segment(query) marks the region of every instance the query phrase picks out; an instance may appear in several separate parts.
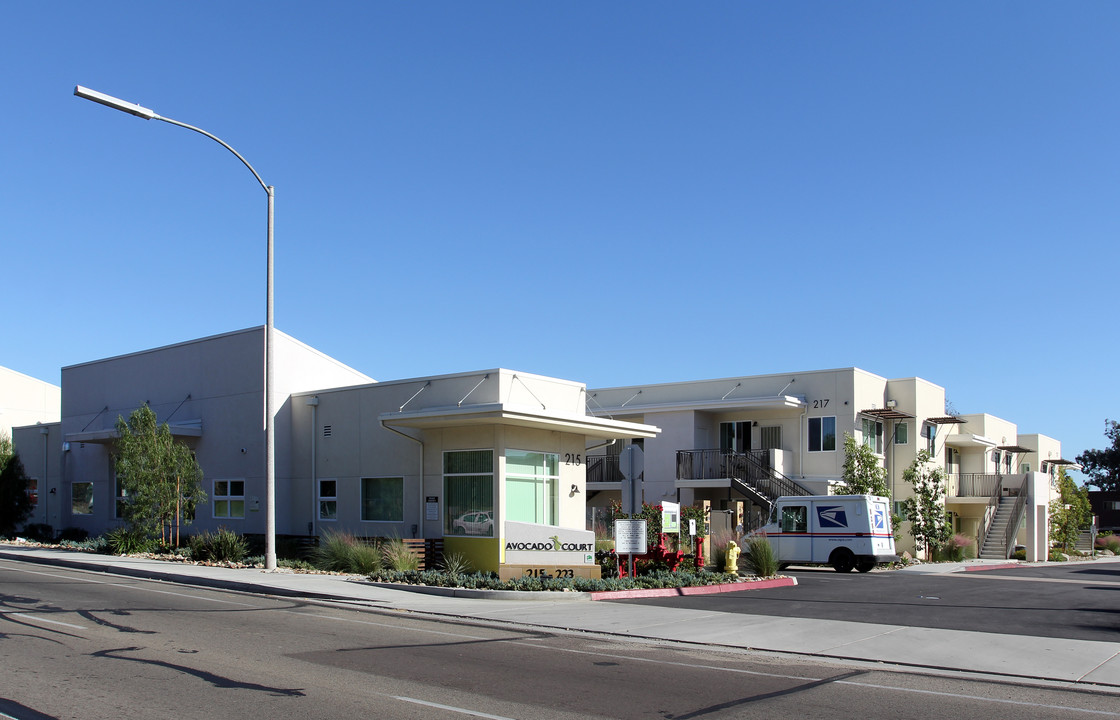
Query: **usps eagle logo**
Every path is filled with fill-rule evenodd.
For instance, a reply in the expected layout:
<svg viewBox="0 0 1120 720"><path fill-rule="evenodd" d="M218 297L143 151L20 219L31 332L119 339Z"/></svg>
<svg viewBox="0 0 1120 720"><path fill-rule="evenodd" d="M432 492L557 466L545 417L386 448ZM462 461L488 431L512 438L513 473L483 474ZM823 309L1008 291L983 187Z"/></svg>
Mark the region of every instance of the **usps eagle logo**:
<svg viewBox="0 0 1120 720"><path fill-rule="evenodd" d="M880 507L874 508L872 516L875 529L884 531L887 529L886 514L885 510Z"/></svg>
<svg viewBox="0 0 1120 720"><path fill-rule="evenodd" d="M848 527L845 509L841 506L828 506L818 508L818 520L821 528L844 528Z"/></svg>

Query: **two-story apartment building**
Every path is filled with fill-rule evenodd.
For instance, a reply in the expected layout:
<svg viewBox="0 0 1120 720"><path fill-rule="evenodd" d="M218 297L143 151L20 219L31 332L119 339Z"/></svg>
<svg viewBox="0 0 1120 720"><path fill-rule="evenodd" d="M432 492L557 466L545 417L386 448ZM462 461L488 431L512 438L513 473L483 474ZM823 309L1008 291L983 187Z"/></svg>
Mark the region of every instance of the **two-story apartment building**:
<svg viewBox="0 0 1120 720"><path fill-rule="evenodd" d="M999 527L1000 546L987 552L1009 553L1017 541L1028 545L1028 556L1045 558L1046 506L1050 500L1049 477L1028 470L1037 466L1039 449L1060 456L1060 445L1045 436L1025 436L1021 443L1014 424L989 415L950 416L945 413L945 389L920 378L887 379L857 368L838 369L640 386L589 389L589 407L594 414L658 426L663 432L643 444L643 499L653 504L668 499L689 504L702 500L714 503L747 502L747 526L759 526L773 498L785 494L827 494L843 475L845 434L870 447L883 463L896 509L912 492L902 475L924 449L947 474L945 506L953 514L954 530L976 538L982 550L986 540L994 542L993 526ZM625 452L617 445L589 460L590 503L602 505L620 496L622 474L613 455ZM1013 530L1003 530L1003 516L1014 514Z"/></svg>

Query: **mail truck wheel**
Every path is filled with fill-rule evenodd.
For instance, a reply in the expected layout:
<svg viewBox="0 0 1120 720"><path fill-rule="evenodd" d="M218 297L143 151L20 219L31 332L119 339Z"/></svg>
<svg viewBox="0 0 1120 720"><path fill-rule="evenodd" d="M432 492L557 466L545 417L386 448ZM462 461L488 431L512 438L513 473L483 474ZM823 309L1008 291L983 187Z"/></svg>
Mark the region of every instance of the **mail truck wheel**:
<svg viewBox="0 0 1120 720"><path fill-rule="evenodd" d="M832 553L830 559L830 563L837 572L844 573L850 572L855 566L855 558L851 551L846 548L839 548Z"/></svg>
<svg viewBox="0 0 1120 720"><path fill-rule="evenodd" d="M856 563L856 570L861 573L866 573L870 571L875 567L876 563L873 559L867 558L861 558Z"/></svg>

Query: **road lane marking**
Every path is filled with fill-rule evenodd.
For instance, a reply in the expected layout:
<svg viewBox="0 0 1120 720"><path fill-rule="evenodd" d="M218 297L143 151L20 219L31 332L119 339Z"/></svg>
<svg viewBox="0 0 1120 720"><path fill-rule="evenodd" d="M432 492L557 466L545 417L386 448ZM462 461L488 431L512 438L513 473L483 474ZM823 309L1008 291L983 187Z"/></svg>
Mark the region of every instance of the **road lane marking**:
<svg viewBox="0 0 1120 720"><path fill-rule="evenodd" d="M488 719L493 720L514 720L512 718L469 710L463 708L430 702L403 696L388 696L401 701L430 707Z"/></svg>
<svg viewBox="0 0 1120 720"><path fill-rule="evenodd" d="M4 614L10 617L17 617L27 620L46 623L63 626L74 629L81 630L88 629L84 626L82 626L31 615L20 613L6 613Z"/></svg>
<svg viewBox="0 0 1120 720"><path fill-rule="evenodd" d="M963 572L961 573L945 573L940 575L944 577L1011 581L1068 584L1075 584L1085 586L1120 586L1120 581L1058 578L1045 578L1001 575L990 575L979 572Z"/></svg>

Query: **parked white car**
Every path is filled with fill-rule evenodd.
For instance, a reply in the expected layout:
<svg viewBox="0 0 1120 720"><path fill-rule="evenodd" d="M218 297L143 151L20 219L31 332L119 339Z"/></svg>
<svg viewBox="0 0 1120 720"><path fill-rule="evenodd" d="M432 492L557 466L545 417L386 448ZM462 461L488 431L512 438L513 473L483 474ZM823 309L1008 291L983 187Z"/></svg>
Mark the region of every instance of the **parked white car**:
<svg viewBox="0 0 1120 720"><path fill-rule="evenodd" d="M485 512L472 512L466 513L453 521L453 533L458 534L477 535L488 536L492 535L493 524L492 513L487 511Z"/></svg>

